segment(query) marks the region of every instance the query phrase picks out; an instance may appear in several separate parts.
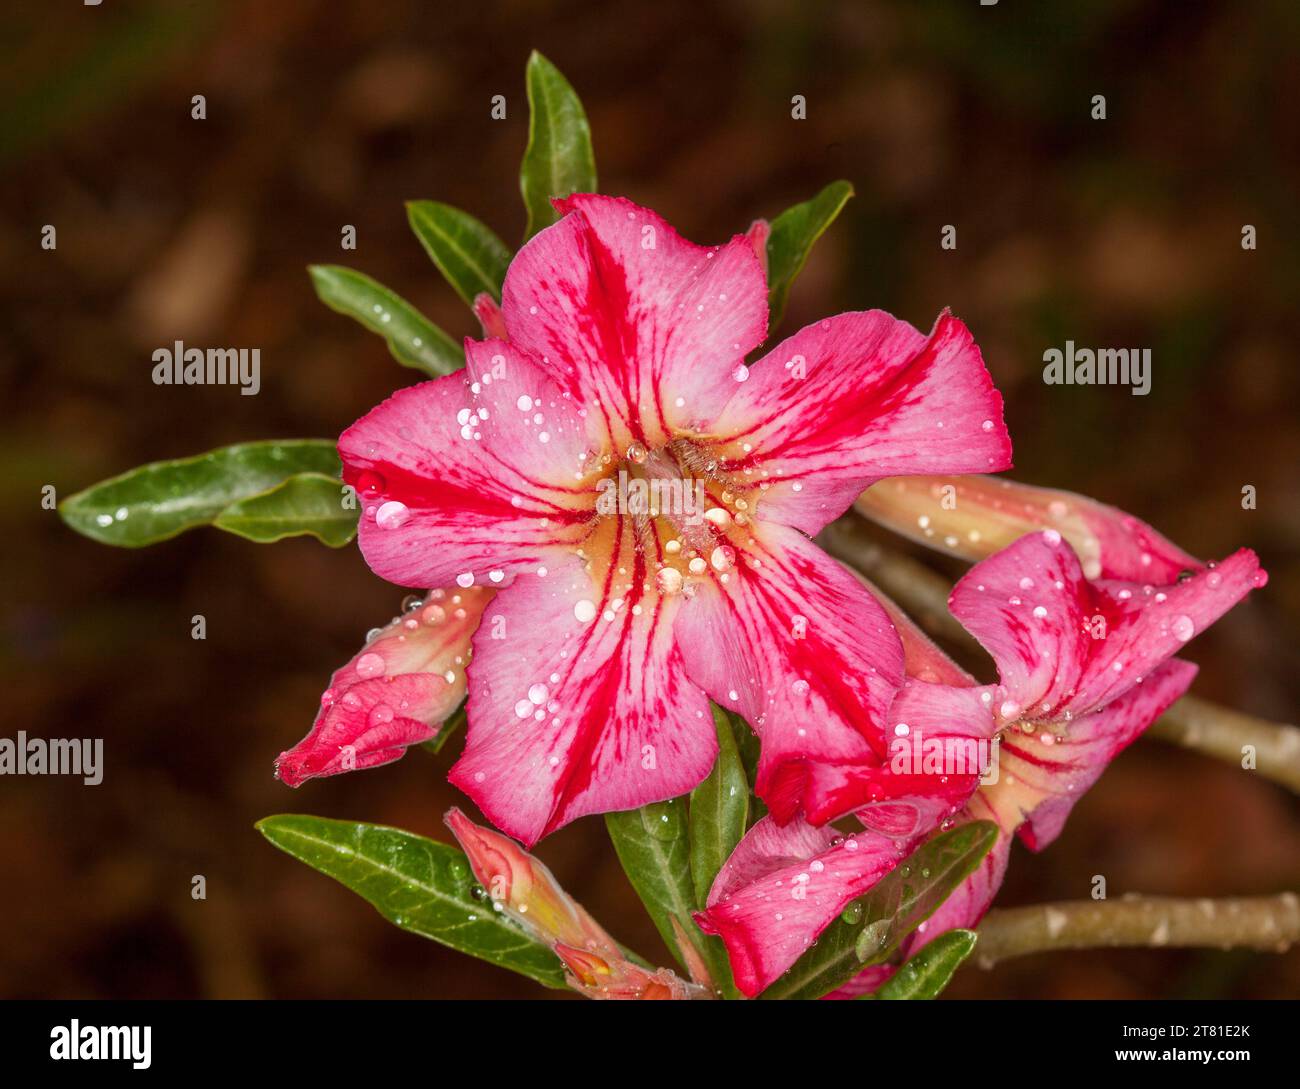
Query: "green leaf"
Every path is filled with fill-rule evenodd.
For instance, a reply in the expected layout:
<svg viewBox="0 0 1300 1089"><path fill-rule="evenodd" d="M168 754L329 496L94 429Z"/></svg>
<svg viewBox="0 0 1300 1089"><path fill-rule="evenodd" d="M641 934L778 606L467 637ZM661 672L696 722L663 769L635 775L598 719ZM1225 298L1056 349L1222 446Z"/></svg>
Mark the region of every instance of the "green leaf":
<svg viewBox="0 0 1300 1089"><path fill-rule="evenodd" d="M589 126L582 104L573 88L555 66L535 50L528 60L526 80L530 112L529 139L521 167L521 189L527 213L526 240L558 218L549 198L567 196L575 192L595 192L597 188L596 169Z"/></svg>
<svg viewBox="0 0 1300 1089"><path fill-rule="evenodd" d="M474 217L449 205L427 200L407 202L408 221L429 256L461 298L472 308L476 294L486 292L499 302L505 274L511 259L511 252L493 231Z"/></svg>
<svg viewBox="0 0 1300 1089"><path fill-rule="evenodd" d="M72 529L103 543L125 547L139 547L165 540L189 529L209 524L233 503L267 492L298 473L316 473L337 478L341 468L333 439L257 441L224 447L193 457L147 464L102 482L65 499L59 506L60 515Z"/></svg>
<svg viewBox="0 0 1300 1089"><path fill-rule="evenodd" d="M812 999L821 997L848 982L865 967L889 959L903 938L933 913L977 866L996 841L997 826L987 820L964 824L931 838L859 899L848 905L843 913L822 932L816 943L782 976L760 995L765 999ZM865 960L859 951L860 943L867 946Z"/></svg>
<svg viewBox="0 0 1300 1089"><path fill-rule="evenodd" d="M992 821L977 821L961 825L928 841L873 888L864 899L864 927L855 949L864 967L882 963L892 956L903 939L928 918L978 865L996 841L998 829Z"/></svg>
<svg viewBox="0 0 1300 1089"><path fill-rule="evenodd" d="M255 825L273 845L358 893L396 926L533 979L549 987L564 988L565 982L562 964L552 951L494 908L475 882L467 860L460 849L396 829L376 825L291 814L267 817Z"/></svg>
<svg viewBox="0 0 1300 1089"><path fill-rule="evenodd" d="M888 1000L928 1000L936 998L948 985L956 970L972 952L976 943L976 932L968 930L958 929L944 933L928 944L901 966L895 975L874 994L861 997Z"/></svg>
<svg viewBox="0 0 1300 1089"><path fill-rule="evenodd" d="M607 828L622 866L668 948L684 966L687 962L678 945L672 922L675 917L686 933L700 938L697 948L702 948L704 935L699 931L691 916L695 903L690 864L687 805L684 797L648 805L638 809L606 814Z"/></svg>
<svg viewBox="0 0 1300 1089"><path fill-rule="evenodd" d="M703 909L715 877L746 831L749 799L749 785L736 744L728 712L714 704L713 713L719 744L719 754L712 772L691 793L689 812L689 857L697 907Z"/></svg>
<svg viewBox="0 0 1300 1089"><path fill-rule="evenodd" d="M290 477L270 490L235 502L223 510L213 523L218 528L260 543L269 543L293 536L311 535L330 547L342 547L356 535L359 513L355 494L336 477L318 473L301 473Z"/></svg>
<svg viewBox="0 0 1300 1089"><path fill-rule="evenodd" d="M814 244L836 217L855 190L848 181L837 181L827 186L810 200L791 207L773 219L767 245L769 296L769 333L778 326L784 314L791 285L803 268Z"/></svg>
<svg viewBox="0 0 1300 1089"><path fill-rule="evenodd" d="M435 377L451 373L464 366L463 348L399 296L373 279L353 269L336 265L313 265L308 268L318 297L330 308L354 319L371 331L384 337L393 356L399 363Z"/></svg>
<svg viewBox="0 0 1300 1089"><path fill-rule="evenodd" d="M757 769L761 751L761 744L758 737L748 724L739 714L729 714L734 739L745 773L750 792L746 830L768 813L767 805L754 793L753 788L757 778Z"/></svg>

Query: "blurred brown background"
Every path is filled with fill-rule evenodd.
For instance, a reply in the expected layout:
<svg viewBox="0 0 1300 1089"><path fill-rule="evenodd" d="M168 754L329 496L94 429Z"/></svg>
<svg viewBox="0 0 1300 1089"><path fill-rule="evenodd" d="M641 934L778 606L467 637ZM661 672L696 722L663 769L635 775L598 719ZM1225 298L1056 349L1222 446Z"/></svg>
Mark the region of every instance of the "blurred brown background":
<svg viewBox="0 0 1300 1089"><path fill-rule="evenodd" d="M135 553L80 539L38 504L44 483L65 495L136 464L259 437L332 436L414 373L396 366L379 340L316 302L303 267L316 261L349 263L388 283L457 337L476 327L408 231L402 201L429 196L467 208L514 242L524 228L516 175L526 136L523 62L536 46L572 79L590 113L603 189L655 207L695 241L717 242L844 176L859 192L796 284L786 330L838 310L882 306L926 329L944 305L970 323L1006 400L1020 479L1083 491L1135 512L1204 558L1247 544L1260 550L1273 582L1189 648L1201 694L1271 718L1294 719L1300 603L1297 366L1300 8L1287 0L1187 4L1179 0L889 2L424 3L415 0L8 3L0 49L0 386L3 391L3 731L106 738L106 780L93 790L68 779L0 779L0 996L542 996L532 984L391 928L354 895L271 848L251 827L260 816L289 810L389 823L446 839L440 813L465 801L443 782L451 753L287 789L271 779L272 758L306 732L327 676L404 595L371 575L354 547L335 552L304 539L262 548L208 529ZM1042 857L1016 849L1002 904L1085 896L1095 872L1123 891L1200 896L1277 891L1300 883L1300 814L1294 798L1257 776L1147 740L1121 757ZM1006 996L1293 996L1300 994L1300 957L1170 951L1058 954L962 972L950 994ZM547 839L539 854L618 936L653 958L667 958L618 869L598 818ZM262 392L151 385L149 352L174 341L262 347ZM1153 392L1043 385L1041 352L1070 338L1088 346L1151 346ZM207 875L208 901L190 900L191 875ZM489 120L492 95L508 96L508 120ZM357 225L358 251L339 250L344 223ZM1090 120L1091 95L1107 95L1108 120ZM207 615L208 640L190 640L192 614ZM1259 510L1240 509L1242 485L1258 486ZM57 252L39 248L43 224L58 226ZM790 120L791 95L807 96L808 120ZM1258 227L1258 251L1239 248L1244 223ZM191 95L207 95L207 120L190 120ZM938 247L947 223L958 226L957 252Z"/></svg>

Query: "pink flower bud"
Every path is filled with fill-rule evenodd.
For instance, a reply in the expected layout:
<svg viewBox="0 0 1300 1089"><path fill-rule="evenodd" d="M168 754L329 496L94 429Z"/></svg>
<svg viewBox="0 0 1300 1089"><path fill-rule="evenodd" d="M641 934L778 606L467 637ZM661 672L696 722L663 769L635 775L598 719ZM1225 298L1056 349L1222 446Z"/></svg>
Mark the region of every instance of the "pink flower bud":
<svg viewBox="0 0 1300 1089"><path fill-rule="evenodd" d="M511 839L487 827L474 824L459 809L452 808L444 819L466 854L475 877L487 891L495 908L505 913L538 940L550 945L567 967L569 986L591 998L656 1000L712 997L706 988L684 981L667 969L651 970L629 961L612 937L575 901L564 892L546 866Z"/></svg>
<svg viewBox="0 0 1300 1089"><path fill-rule="evenodd" d="M999 477L972 475L964 476L913 476L888 478L867 489L854 504L860 513L915 541L971 561L983 560L1026 534L1038 530L1055 530L1070 544L1079 557L1087 579L1108 578L1159 584L1173 583L1183 571L1199 571L1203 565L1144 522L1120 510L1075 493L1025 485Z"/></svg>
<svg viewBox="0 0 1300 1089"><path fill-rule="evenodd" d="M322 697L320 710L308 736L276 760L276 776L294 788L308 779L382 765L400 758L408 746L434 738L441 724L462 701L466 691L465 668L470 656L470 641L493 590L474 588L452 591L434 590L419 604L376 634L349 662L334 673Z"/></svg>

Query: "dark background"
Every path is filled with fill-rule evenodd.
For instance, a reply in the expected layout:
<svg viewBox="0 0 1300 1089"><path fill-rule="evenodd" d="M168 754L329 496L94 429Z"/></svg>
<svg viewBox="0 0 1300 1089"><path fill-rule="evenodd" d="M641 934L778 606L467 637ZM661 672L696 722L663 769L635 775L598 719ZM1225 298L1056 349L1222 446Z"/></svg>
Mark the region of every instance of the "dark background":
<svg viewBox="0 0 1300 1089"><path fill-rule="evenodd" d="M269 812L292 811L384 822L446 839L441 812L466 801L444 783L450 752L288 789L271 779L272 758L307 731L325 680L404 594L372 576L357 553L299 540L262 547L207 529L140 552L112 550L76 536L38 502L44 483L65 495L139 463L261 437L332 436L413 374L394 364L381 341L316 302L303 267L316 261L351 263L396 289L457 337L476 326L408 231L402 201L427 196L465 207L514 242L524 227L516 173L527 135L523 63L536 46L570 77L589 110L603 189L654 207L696 242L717 242L844 176L859 194L821 243L794 291L786 329L840 310L882 306L926 329L945 305L971 325L1006 401L1019 479L1082 491L1136 513L1203 558L1249 544L1261 552L1273 582L1187 650L1203 666L1196 692L1270 718L1294 719L1300 603L1296 326L1300 6L1273 2L890 2L421 3L416 0L7 3L0 48L0 380L3 397L3 731L106 738L106 780L93 790L59 778L0 779L0 996L542 996L531 983L393 929L356 896L269 847L251 826ZM1043 856L1016 849L1001 904L1087 896L1093 873L1124 891L1195 896L1276 892L1300 881L1296 799L1258 776L1146 740L1120 758ZM1056 954L961 972L950 993L967 996L1297 996L1300 957L1167 950ZM618 937L666 961L594 818L547 839L539 855ZM262 392L152 385L150 351L174 341L262 347ZM1153 392L1043 385L1041 352L1064 342L1154 349ZM339 251L342 224L357 225L359 250ZM1258 226L1259 250L1241 251L1242 224ZM508 120L489 120L492 95L508 97ZM207 876L207 902L190 900L191 875ZM1108 120L1089 118L1091 95L1107 95ZM58 251L39 248L44 223L58 226ZM207 120L190 120L190 96L207 95ZM791 95L807 96L808 120L790 119ZM1259 510L1241 510L1242 485L1258 487ZM192 614L207 616L208 640L190 639ZM938 247L947 223L958 226L957 252Z"/></svg>

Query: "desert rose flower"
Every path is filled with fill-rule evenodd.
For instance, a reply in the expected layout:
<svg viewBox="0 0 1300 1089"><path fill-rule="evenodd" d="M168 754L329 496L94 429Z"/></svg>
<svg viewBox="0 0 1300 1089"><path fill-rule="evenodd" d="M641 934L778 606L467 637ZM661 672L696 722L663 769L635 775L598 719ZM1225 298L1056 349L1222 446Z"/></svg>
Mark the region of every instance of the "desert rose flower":
<svg viewBox="0 0 1300 1089"><path fill-rule="evenodd" d="M884 716L904 676L901 646L887 616L868 591L808 540L875 479L909 473L997 471L1011 458L999 397L965 326L945 312L928 336L880 311L841 314L798 331L750 366L744 359L766 336L767 288L753 233L710 248L690 244L654 213L617 198L577 195L556 203L564 218L523 246L506 275L500 311L479 307L485 326L506 336L466 345L466 371L400 391L346 431L339 442L346 478L366 499L359 544L375 573L397 584L498 588L493 621L475 637L466 750L450 776L497 825L528 844L583 814L630 808L687 792L708 773L717 752L708 699L743 714L763 740L757 787L779 820L826 808L800 770L806 761L876 761L885 753Z"/></svg>
<svg viewBox="0 0 1300 1089"><path fill-rule="evenodd" d="M987 909L1000 884L1013 833L1035 852L1059 837L1069 812L1109 763L1189 688L1197 667L1172 655L1267 579L1254 553L1246 549L1166 585L1108 580L1088 581L1076 556L1054 529L1025 537L991 559L976 565L956 586L950 600L951 611L993 656L1002 684L991 703L1001 731L998 781L980 788L961 819L990 819L1003 831L983 866L939 910L926 929L929 938L957 926L973 926Z"/></svg>
<svg viewBox="0 0 1300 1089"><path fill-rule="evenodd" d="M550 946L565 964L569 985L590 998L654 1000L708 998L712 994L704 987L681 979L668 969L647 969L628 960L614 940L579 904L564 892L546 866L507 837L470 821L459 809L451 809L444 818L466 854L476 879L483 885L496 910L501 910L536 938Z"/></svg>
<svg viewBox="0 0 1300 1089"><path fill-rule="evenodd" d="M1001 884L1013 833L1037 851L1057 837L1071 808L1113 759L1188 688L1197 668L1172 654L1267 579L1252 551L1242 550L1217 565L1165 586L1085 578L1078 558L1056 530L1026 536L966 573L949 598L952 612L993 656L1001 683L981 686L964 683L956 666L946 671L937 647L925 652L919 630L899 628L913 648L909 658L965 695L971 735L996 731L1000 740L998 779L978 790L960 813L945 819L944 827L976 819L993 820L1002 832L991 853L925 925L906 953L945 930L978 922ZM724 937L740 989L755 995L778 978L847 905L879 880L916 841L891 837L878 828L836 843L833 830L792 827L763 829L756 825L723 869L698 920L703 929ZM886 973L874 968L844 991L845 997L880 984Z"/></svg>
<svg viewBox="0 0 1300 1089"><path fill-rule="evenodd" d="M321 697L321 708L308 735L276 759L276 777L295 788L308 779L386 764L403 756L408 746L435 738L442 723L461 702L466 692L465 670L470 656L470 639L493 592L480 588L433 590L416 606L371 637L355 657L334 673Z"/></svg>
<svg viewBox="0 0 1300 1089"><path fill-rule="evenodd" d="M1087 577L1158 583L1172 582L1184 571L1199 571L1204 565L1144 522L1123 511L1072 492L1025 485L1002 477L974 475L953 477L919 476L882 481L863 492L854 506L861 513L918 542L973 561L984 559L1033 530L1052 529L1060 533L1077 552Z"/></svg>

